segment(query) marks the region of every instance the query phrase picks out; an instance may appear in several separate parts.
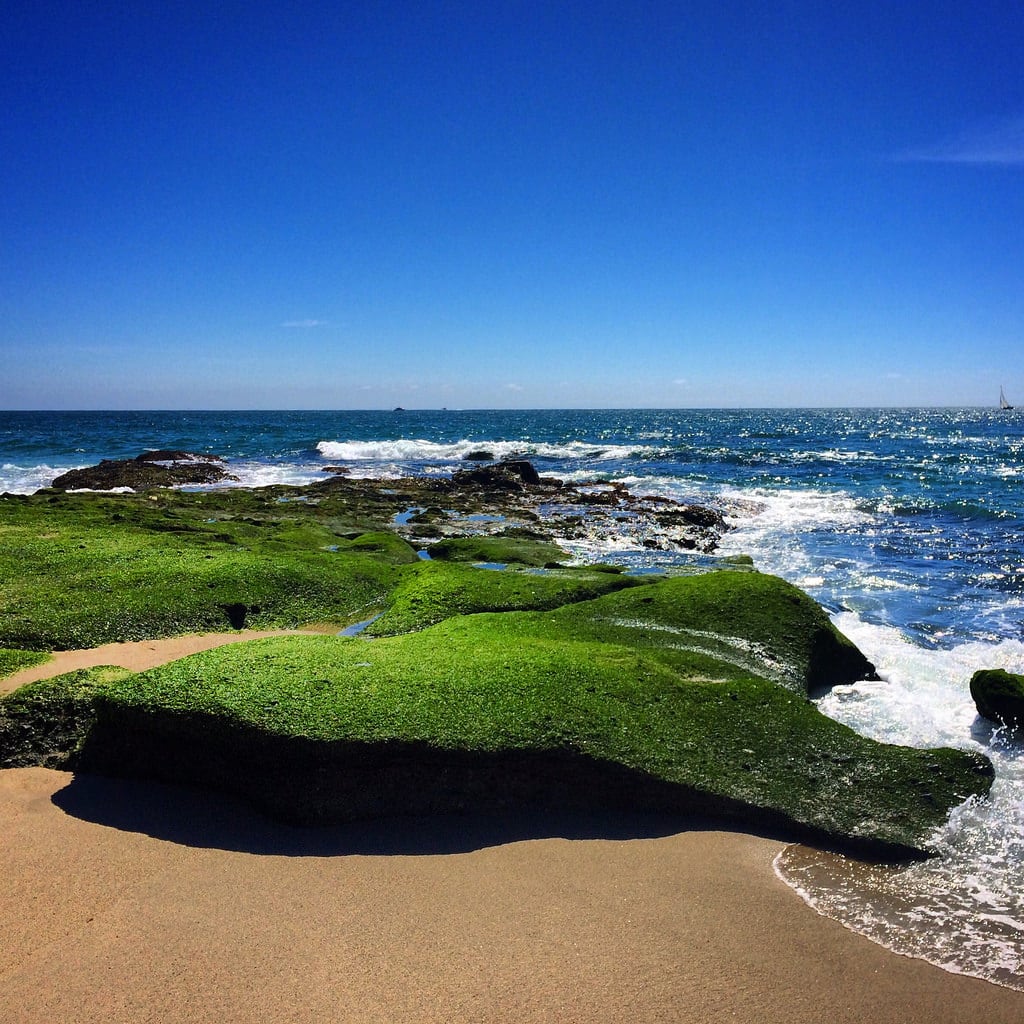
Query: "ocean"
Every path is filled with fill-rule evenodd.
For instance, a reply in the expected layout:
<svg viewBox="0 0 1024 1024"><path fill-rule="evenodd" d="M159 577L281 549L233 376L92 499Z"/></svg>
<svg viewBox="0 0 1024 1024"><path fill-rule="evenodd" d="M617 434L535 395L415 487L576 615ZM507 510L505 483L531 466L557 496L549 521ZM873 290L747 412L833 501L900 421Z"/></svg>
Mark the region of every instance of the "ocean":
<svg viewBox="0 0 1024 1024"><path fill-rule="evenodd" d="M818 702L824 712L875 739L918 746L948 745L983 751L996 765L996 781L989 799L964 805L936 838L943 856L906 868L871 866L794 846L778 857L776 872L820 912L899 952L1024 991L1024 742L977 717L967 688L977 668L1000 667L1024 674L1024 412L989 409L832 409L824 410L646 410L293 412L0 412L0 492L31 493L65 470L160 447L221 454L244 486L322 480L324 465L346 465L354 476L451 473L471 450L528 457L541 472L569 479L622 479L636 494L654 494L721 507L731 522L720 551L752 555L759 569L780 575L810 592L877 666L882 681L839 687ZM639 567L680 563L693 555L644 550L626 533L615 541L573 541L573 553L581 559L610 558Z"/></svg>

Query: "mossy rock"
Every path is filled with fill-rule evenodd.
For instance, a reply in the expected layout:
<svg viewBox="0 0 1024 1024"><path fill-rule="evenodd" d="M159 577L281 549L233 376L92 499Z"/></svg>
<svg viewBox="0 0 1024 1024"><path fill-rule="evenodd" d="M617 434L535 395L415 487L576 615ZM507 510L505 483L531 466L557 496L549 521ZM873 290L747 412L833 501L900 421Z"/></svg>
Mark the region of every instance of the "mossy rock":
<svg viewBox="0 0 1024 1024"><path fill-rule="evenodd" d="M60 495L52 505L45 497L16 500L0 497L0 644L13 648L40 650L84 648L101 644L240 627L289 628L313 622L354 621L367 608L380 607L399 581L402 567L418 560L415 552L403 539L385 531L360 532L353 538L339 536L340 523L329 513L320 522L302 502L282 507L270 494L257 501L250 494L178 495L172 500L161 493L154 502L141 496Z"/></svg>
<svg viewBox="0 0 1024 1024"><path fill-rule="evenodd" d="M1024 675L1013 674L1001 669L989 669L976 671L970 681L970 691L980 715L992 721L1018 729L1024 729Z"/></svg>
<svg viewBox="0 0 1024 1024"><path fill-rule="evenodd" d="M416 549L395 534L384 531L379 531L360 535L344 544L344 546L339 545L339 549L351 553L372 554L391 564L403 564L416 563L419 559Z"/></svg>
<svg viewBox="0 0 1024 1024"><path fill-rule="evenodd" d="M723 571L655 579L589 603L566 607L544 620L544 629L555 628L566 637L612 640L657 651L664 661L699 651L742 670L771 680L805 695L817 696L834 686L877 677L873 664L831 622L822 608L800 589L776 577L755 572Z"/></svg>
<svg viewBox="0 0 1024 1024"><path fill-rule="evenodd" d="M568 553L553 543L510 536L489 536L449 538L432 545L427 549L431 559L449 561L501 564L516 564L537 567L558 563L568 558Z"/></svg>
<svg viewBox="0 0 1024 1024"><path fill-rule="evenodd" d="M843 844L877 856L915 856L928 850L928 837L956 804L991 785L991 766L980 756L949 750L916 750L875 743L819 713L808 699L737 662L736 647L680 643L681 632L664 628L673 604L698 602L690 583L710 588L709 602L721 607L723 586L749 587L749 574L724 573L656 583L647 620L617 625L613 620L644 591L633 589L550 611L456 616L417 632L368 642L359 638L289 637L221 647L142 674L123 676L90 693L91 724L68 754L67 767L199 784L228 790L289 821L328 822L364 817L531 806L637 808L697 812L789 835ZM50 685L43 721L52 721L55 695L68 686L68 701L81 713L81 679L72 675ZM745 589L745 601L771 604L772 590L789 606L788 586L767 576L762 590ZM760 625L754 616L734 614L732 640ZM768 651L801 650L791 638L764 646Z"/></svg>
<svg viewBox="0 0 1024 1024"><path fill-rule="evenodd" d="M744 567L753 568L755 563L753 557L748 554L734 554L730 555L722 556L721 560L722 562L735 567Z"/></svg>
<svg viewBox="0 0 1024 1024"><path fill-rule="evenodd" d="M35 766L64 768L77 757L80 747L96 723L96 697L113 683L131 674L127 670L117 667L99 667L77 671L24 686L0 700L0 768Z"/></svg>
<svg viewBox="0 0 1024 1024"><path fill-rule="evenodd" d="M384 612L366 631L366 636L383 636L409 632L427 627L452 616L486 612L504 612L558 608L564 605L587 600L618 590L642 584L634 578L583 568L567 568L541 572L513 567L497 571L457 562L422 561L408 568L384 603Z"/></svg>
<svg viewBox="0 0 1024 1024"><path fill-rule="evenodd" d="M360 816L546 804L664 808L705 813L895 855L919 854L953 805L991 785L991 767L983 758L954 751L916 751L876 744L817 713L807 695L874 674L870 664L808 596L780 580L747 570L653 579L582 567L538 571L528 565L554 560L543 541L506 535L485 552L467 537L449 547L455 556L516 565L496 573L457 560L425 562L386 526L402 508L430 506L426 495L340 482L327 486L193 494L0 496L0 642L8 649L44 651L244 625L267 627L364 620L370 611L383 610L361 638L295 637L218 649L137 676L114 668L73 674L17 691L0 702L0 764L37 764L163 778L230 790L281 817L305 822L345 820Z"/></svg>

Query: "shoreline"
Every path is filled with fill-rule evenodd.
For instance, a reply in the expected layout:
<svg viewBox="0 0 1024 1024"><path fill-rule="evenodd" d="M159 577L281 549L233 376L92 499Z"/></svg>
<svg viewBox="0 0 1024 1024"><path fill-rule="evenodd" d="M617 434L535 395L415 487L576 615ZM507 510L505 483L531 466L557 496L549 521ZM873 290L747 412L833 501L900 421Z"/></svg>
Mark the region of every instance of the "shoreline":
<svg viewBox="0 0 1024 1024"><path fill-rule="evenodd" d="M6 955L0 973L11 1023L159 1020L163 1022L335 1021L697 1021L884 1022L1016 1022L1024 1011L1023 994L895 954L818 914L777 876L772 863L784 844L737 831L666 831L654 822L543 823L524 839L523 823L438 818L296 830L265 820L227 799L160 784L102 779L33 768L0 771L0 824L9 840L0 849L0 936Z"/></svg>
<svg viewBox="0 0 1024 1024"><path fill-rule="evenodd" d="M31 678L43 678L91 665L119 665L132 671L140 671L163 663L170 658L183 656L229 643L235 643L260 637L277 636L307 632L303 630L244 631L224 633L187 635L159 640L147 640L124 644L110 644L94 648L87 652L73 651L57 651L57 657L42 666L32 668L0 680L0 692L29 682ZM712 1007L703 1005L697 993L690 989L685 989L686 995L697 1008L703 1007L703 1016L697 1012L694 1017L681 1016L678 1006L672 1006L672 1000L648 1006L643 992L633 993L636 1006L643 1008L643 1013L651 1013L650 1019L699 1020L721 1017L733 1017L740 1012L751 1016L738 1019L765 1019L772 1015L777 1019L805 1019L793 1016L792 1008L778 1008L749 1004L744 993L740 1002L724 1001ZM613 998L621 1001L607 1006L600 1012L606 1016L584 1016L582 1007L575 1005L567 1018L564 1005L550 1006L538 1019L580 1019L609 1020L635 1016L626 1005L619 989L612 993ZM699 851L688 847L682 859L683 870L688 874L695 870L694 859L722 856L727 859L733 856L735 851L720 852L713 841L710 846L702 846ZM493 1019L497 1020L514 1019L531 1019L529 1013L517 1002L503 1002L492 1018L476 1016L467 1012L465 1019ZM938 1020L974 1020L977 1007L968 1012L958 1003L955 1011L958 1016L942 1017L944 1005L940 1006L934 999L929 1005L933 1008L926 1014L921 1015L921 1019ZM400 1008L388 1001L379 1006L380 1018L375 1018L372 1007L364 1013L353 1014L352 1019L407 1019L401 1016ZM437 1012L437 1019L460 1019L461 1006L452 1011L453 1018L432 1009L443 1001L445 992L435 994L435 1002L429 1007L424 1003L410 1019L435 1019L424 1015L430 1012ZM919 1018L907 1016L888 1017L875 1006L870 1012L862 1011L859 1003L850 1001L850 1008L861 1012L861 1016L837 1019L864 1020L914 1020ZM192 1009L198 1014L216 993L208 993L200 999L189 982L184 983L182 992L189 1001ZM819 1017L826 1013L834 1017L834 1000L854 997L844 994L844 990L840 992L831 992L830 999L817 999L814 1012ZM521 972L502 981L503 990L511 993L525 985L531 985L531 975ZM595 950L595 956L612 956L629 964L636 951L629 943L625 943L610 953ZM662 979L655 969L648 972L653 984L672 989L677 993L674 997L678 1002L678 981ZM763 955L744 947L737 953L741 962L749 965L744 970L754 974L752 957ZM224 940L226 944L236 949L236 955L244 955L244 949L241 953L237 944L245 942L245 925L241 924L242 934L233 934ZM798 962L809 954L816 955L816 944L805 937L803 946L794 953ZM734 871L708 884L733 888L738 884ZM325 1005L323 1010L310 1010L310 1019L317 1019L323 1014L329 1013L333 1017L337 1017L340 1009L337 1005ZM742 978L738 982L727 972L713 983L724 990L732 984L746 985ZM395 940L400 947L402 942L410 942L410 948L405 955L415 957L417 950L410 939L400 931ZM217 930L218 924L202 915L198 928ZM800 899L804 911L818 916L817 911L806 904L792 888L786 886L786 891ZM322 953L315 945L306 949L303 955L308 962ZM765 972L759 985L763 987L771 983L770 978L779 971L777 965L771 971ZM561 988L571 988L574 975L570 971L558 982ZM557 888L548 893L549 902L557 904L564 894ZM615 983L624 991L630 992L630 978L621 976ZM915 1009L909 1007L905 1000L897 1003L900 1014L917 1013ZM681 945L683 959L687 959L694 954L693 947L685 942ZM662 924L668 935L676 936L676 924L664 920ZM297 934L303 930L302 922L292 920L287 925ZM1016 1003L1012 1019L1017 1020L1024 1011L1024 1004ZM164 841L177 842L177 840L160 834L159 829L164 826L157 826L159 832L151 838ZM565 917L583 911L572 903L565 911ZM769 932L765 932L760 941L762 945L775 941ZM77 840L72 838L67 849L76 857ZM862 978L857 984L866 987L873 986L876 980ZM727 927L742 930L745 925L740 918ZM431 975L419 983L428 986L437 982L435 976ZM146 999L136 1005L136 1010L150 1008L150 1001ZM751 898L757 901L768 897L760 889ZM985 1013L988 1019L1001 1020L997 1011ZM232 1013L242 1012L237 1008L227 1010L228 1019L248 1019L244 1017L230 1018ZM795 989L789 995L802 1000L806 997ZM280 1019L293 1019L283 1006ZM115 890L111 890L103 899L116 900ZM884 950L884 956L898 956L902 959L902 954ZM258 852L257 857L279 856L280 854ZM0 934L6 934L8 921L6 915ZM519 843L518 838L503 844L502 848ZM671 900L671 895L666 889L662 896L662 900ZM195 844L183 843L184 849L195 850ZM236 850L227 852L254 854L252 850ZM123 860L126 855L115 852L115 859ZM662 937L656 935L649 941L656 942L663 941ZM188 967L179 965L178 972L187 973ZM182 1020L199 1019L191 1015L181 1016ZM612 930L618 927L614 922L609 922L608 928ZM792 926L798 931L805 926L797 923ZM298 964L293 970L301 974L302 966ZM759 843L768 842L754 837L747 837ZM166 870L175 871L180 869L172 864ZM187 902L188 892L182 891L182 899ZM367 916L373 916L373 908L367 908ZM106 1019L106 1015L100 1015L97 1010L96 1019ZM104 824L109 827L112 822L93 822L93 824ZM581 1016L572 1016L577 1009L581 1009ZM593 983L598 985L602 979L594 977ZM443 883L435 880L433 885L443 887ZM469 855L469 851L460 851L459 856ZM352 941L346 933L343 937L345 942ZM544 919L544 910L539 908L538 913ZM202 887L202 877L194 885ZM236 883L237 890L245 887L240 883ZM44 795L33 800L50 799ZM826 981L823 988L830 992ZM132 1019L127 1012L124 1019ZM200 843L199 850L207 849ZM53 836L60 835L55 828ZM271 879L270 885L279 884ZM271 866L265 869L272 874ZM35 885L34 881L29 883L30 888ZM161 1019L167 1019L167 1014L163 1014ZM774 853L768 860L774 861ZM44 1019L41 1011L38 1019ZM646 837L638 842L647 842ZM667 838L652 841L656 843ZM474 999L483 998L477 994ZM154 940L159 944L159 936ZM990 983L981 981L984 986ZM406 1002L412 997L407 995ZM735 834L723 834L731 837ZM463 949L463 958L467 955ZM815 983L820 987L821 981ZM82 657L86 660L75 660ZM537 840L542 843L549 841ZM538 965L539 970L544 965ZM882 969L876 968L876 973ZM374 996L379 999L384 996ZM730 845L723 840L726 846Z"/></svg>
<svg viewBox="0 0 1024 1024"><path fill-rule="evenodd" d="M298 636L337 632L337 625L321 624L300 629L256 630L193 634L140 641L107 644L89 649L54 652L50 660L40 665L31 666L0 680L0 693L10 692L23 685L77 669L106 665L115 665L134 671L141 671L203 651L226 645L275 636ZM729 857L752 844L765 856L770 874L803 908L805 913L837 927L876 948L885 956L894 957L927 966L943 975L962 978L1012 994L1019 1002L1012 1017L1015 1021L1024 1010L1024 992L974 975L957 973L954 969L939 966L928 960L895 950L866 936L856 929L842 923L822 912L803 896L798 885L787 881L779 866L779 860L792 845L782 840L757 835L756 830L749 832L729 830L728 826L721 823L694 822L686 824L687 830L680 834L688 837L687 843L700 845L696 836L721 836L715 841L727 844ZM11 779L14 774L35 771L57 776L57 780L42 780L43 792L37 792L31 799L36 806L48 799L55 804L58 813L61 806L60 793L62 789L71 791L85 787L112 787L114 802L122 799L117 792L118 787L149 787L156 793L158 803L160 795L169 791L173 793L176 788L141 782L116 782L95 777L83 776L86 781L79 783L75 777L41 769L0 769L0 828L7 828ZM260 817L257 812L234 807L231 798L212 792L183 796L179 793L175 800L185 799L201 805L193 813L200 820L210 812L207 808L227 804L229 814L254 817L257 823L250 822L245 828L268 831L271 835L282 827ZM179 842L176 825L172 822L160 823L151 819L146 829L152 839L168 838L173 842ZM530 830L515 829L509 836L502 835L495 845L504 846L524 842L548 842L555 841L535 837ZM735 869L725 878L716 878L715 883L731 886L753 884L758 891L757 899L764 898L765 880L737 879ZM139 815L136 809L121 821L115 813L113 820L99 820L92 823L101 826L105 825L130 832L135 831L130 822ZM693 858L702 860L708 856L707 851L688 848L683 852L687 876L694 870ZM356 825L335 829L308 829L308 835L338 833L358 834L363 826ZM0 899L0 912L4 913L0 925L0 941L5 941L4 936L8 926L8 913ZM839 1019L874 1021L889 1019L873 1011L870 1016ZM396 820L364 826L370 830L392 828ZM679 835L658 835L656 839L664 843L681 842ZM932 1012L926 1016L933 1020L967 1020L971 1017L936 1017ZM216 840L210 842L206 837L198 839L198 847L217 846ZM63 824L55 821L50 828L55 837L61 833ZM702 1017L677 1016L671 1019L685 1021L706 1019ZM806 923L795 922L790 926L800 930L810 928ZM183 846L195 845L196 836L190 834ZM457 819L451 825L458 831L463 827L463 819ZM896 1016L890 1019L896 1021L919 1019L915 1017ZM60 778L72 779L71 786L61 787ZM260 856L265 854L267 843L258 843ZM16 790L25 784L20 778L12 782ZM736 1010L729 1007L728 1012L735 1019L746 1020L746 1017L735 1018ZM762 865L756 868L756 875L763 876ZM40 780L32 779L30 785L40 785ZM396 851L388 850L383 856L391 856ZM439 818L436 823L442 824L449 819ZM660 1010L652 1019L662 1019ZM74 845L76 838L71 835L68 840ZM345 850L331 851L331 857ZM465 854L467 850L457 849L457 854ZM389 1010L385 1019L394 1019ZM641 842L652 838L643 834ZM814 1013L825 1012L822 1005ZM627 956L629 951L623 950L619 955ZM749 1020L760 1019L756 1013ZM408 852L401 848L397 853L404 854ZM15 881L16 890L23 884ZM557 899L560 894L554 893L551 897ZM989 1019L1002 1020L998 1015ZM399 819L399 831L404 826ZM481 848L489 848L486 841ZM672 823L678 828L678 819ZM606 1019L601 1017L579 1019ZM298 834L307 831L300 828ZM665 899L672 898L666 892ZM415 849L416 856L422 851ZM723 1009L715 1012L727 1012Z"/></svg>

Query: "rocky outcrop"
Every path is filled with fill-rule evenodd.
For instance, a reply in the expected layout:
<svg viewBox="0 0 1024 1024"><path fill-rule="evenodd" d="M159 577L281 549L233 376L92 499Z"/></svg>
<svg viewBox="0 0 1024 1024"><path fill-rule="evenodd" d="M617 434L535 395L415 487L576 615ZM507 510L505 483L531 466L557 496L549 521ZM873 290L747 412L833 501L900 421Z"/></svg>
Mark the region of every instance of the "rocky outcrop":
<svg viewBox="0 0 1024 1024"><path fill-rule="evenodd" d="M1013 674L1001 669L990 669L977 671L970 680L970 691L980 715L992 721L1020 730L1024 730L1024 675Z"/></svg>
<svg viewBox="0 0 1024 1024"><path fill-rule="evenodd" d="M218 456L175 450L156 450L146 452L131 460L103 460L96 466L68 471L55 479L50 486L57 490L109 490L127 488L137 491L160 487L188 485L203 485L236 480L224 467L224 460Z"/></svg>
<svg viewBox="0 0 1024 1024"><path fill-rule="evenodd" d="M452 483L455 487L478 486L489 488L520 490L525 486L536 486L541 484L541 478L534 466L529 461L516 459L503 461L490 465L455 472L452 477Z"/></svg>

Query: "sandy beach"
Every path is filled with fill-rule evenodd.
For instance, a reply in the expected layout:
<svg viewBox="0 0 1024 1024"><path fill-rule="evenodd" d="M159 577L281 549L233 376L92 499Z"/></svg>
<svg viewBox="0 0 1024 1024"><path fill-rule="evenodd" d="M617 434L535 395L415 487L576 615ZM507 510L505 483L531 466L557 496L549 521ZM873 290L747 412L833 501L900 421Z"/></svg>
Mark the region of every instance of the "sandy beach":
<svg viewBox="0 0 1024 1024"><path fill-rule="evenodd" d="M269 822L227 799L156 784L108 780L32 768L0 771L0 944L0 1017L7 1022L331 1022L708 1021L1019 1022L1024 1016L1024 995L892 954L811 911L772 871L780 842L646 817L634 821L434 819L300 830Z"/></svg>
<svg viewBox="0 0 1024 1024"><path fill-rule="evenodd" d="M313 628L304 630L242 630L225 633L188 634L180 636L139 641L112 643L86 649L55 651L48 661L22 670L0 679L0 694L10 692L24 685L61 674L85 668L108 665L121 667L138 672L196 653L228 644L269 637L288 635L302 635L319 631Z"/></svg>

